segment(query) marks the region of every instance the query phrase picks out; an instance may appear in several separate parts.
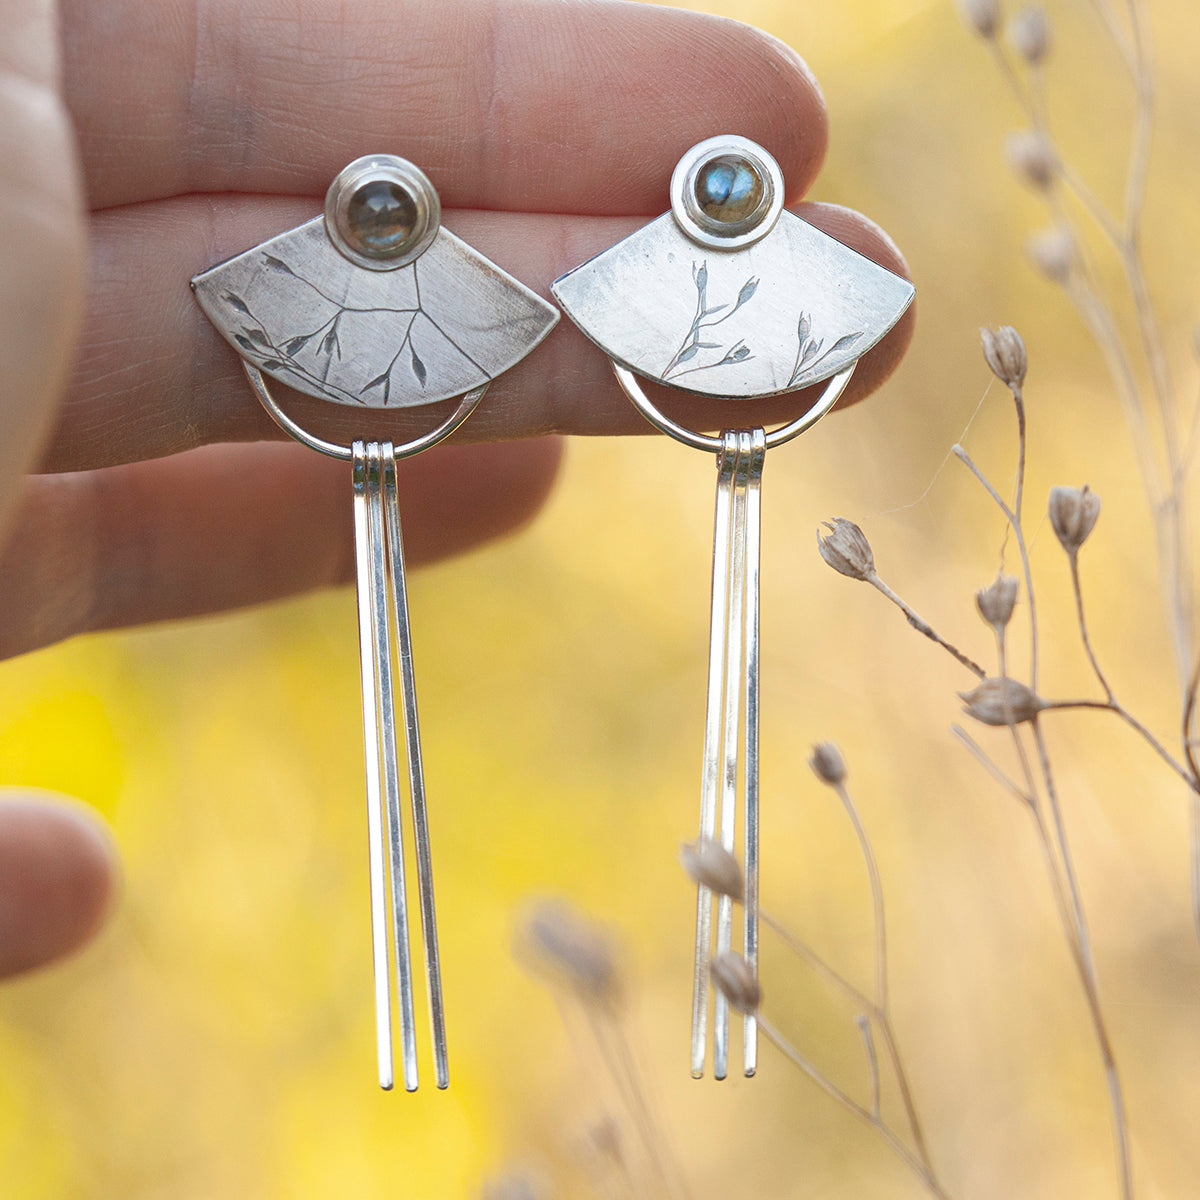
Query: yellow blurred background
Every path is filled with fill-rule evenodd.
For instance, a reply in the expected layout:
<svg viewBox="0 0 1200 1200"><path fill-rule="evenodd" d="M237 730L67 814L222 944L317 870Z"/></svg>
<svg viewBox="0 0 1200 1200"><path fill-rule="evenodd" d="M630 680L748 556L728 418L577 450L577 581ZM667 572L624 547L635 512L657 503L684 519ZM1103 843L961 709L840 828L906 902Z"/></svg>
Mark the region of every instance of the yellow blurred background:
<svg viewBox="0 0 1200 1200"><path fill-rule="evenodd" d="M411 599L432 817L453 1076L450 1092L384 1095L376 1091L355 620L348 591L187 625L77 640L0 666L0 782L72 792L110 821L126 864L120 912L98 945L67 965L0 987L0 1195L28 1200L285 1200L468 1197L512 1162L535 1163L563 1196L595 1196L571 1149L613 1102L590 1052L576 1052L552 996L512 961L514 915L527 895L562 894L615 929L627 953L631 1032L651 1094L696 1197L917 1197L922 1190L880 1144L765 1045L758 1079L694 1084L686 1071L693 893L675 862L677 844L694 835L704 700L713 462L670 442L648 438L572 443L564 477L544 516L520 537L414 576ZM967 674L910 630L876 593L825 568L813 547L818 521L845 514L868 531L882 576L951 639L992 662L971 594L995 575L1003 526L948 448L960 439L1004 491L1012 484L1012 409L978 353L978 325L1012 322L1029 343L1030 513L1045 632L1045 690L1054 695L1094 694L1073 623L1066 561L1039 512L1050 485L1091 483L1105 504L1081 561L1098 650L1124 700L1172 741L1178 716L1145 499L1104 368L1060 291L1030 270L1021 247L1044 213L1003 165L1003 136L1021 120L981 45L962 28L950 0L730 0L705 6L769 29L807 56L832 111L831 154L813 196L858 207L889 229L907 255L919 290L919 334L902 370L873 401L828 420L766 461L763 579L763 902L865 985L870 977L870 898L850 827L805 763L811 742L837 741L881 863L890 921L895 1014L940 1174L956 1198L1116 1195L1103 1076L1027 818L950 737ZM1200 954L1189 926L1184 790L1105 714L1056 719L1050 733L1093 927L1102 992L1128 1090L1140 1196L1200 1196ZM1175 374L1193 381L1200 221L1200 37L1193 0L1153 0L1160 97L1144 248ZM1087 2L1052 0L1051 117L1069 156L1106 199L1119 200L1131 102L1128 86ZM769 1013L822 1067L861 1097L868 1084L854 1018L765 934L762 966Z"/></svg>

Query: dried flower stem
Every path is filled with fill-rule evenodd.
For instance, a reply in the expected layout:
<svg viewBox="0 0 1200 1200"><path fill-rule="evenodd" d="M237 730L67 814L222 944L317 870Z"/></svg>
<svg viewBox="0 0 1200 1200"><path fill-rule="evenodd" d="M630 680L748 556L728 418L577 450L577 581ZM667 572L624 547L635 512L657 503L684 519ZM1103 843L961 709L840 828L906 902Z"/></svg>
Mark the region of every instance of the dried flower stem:
<svg viewBox="0 0 1200 1200"><path fill-rule="evenodd" d="M1039 650L1037 632L1036 604L1033 586L1032 571L1022 530L1014 513L960 444L955 444L951 450L969 469L1001 510L1013 531L1017 541L1026 585L1026 595L1031 633L1031 659L1029 687L1036 693L1037 687Z"/></svg>
<svg viewBox="0 0 1200 1200"><path fill-rule="evenodd" d="M1189 799L1190 860L1189 865L1191 887L1193 928L1198 940L1200 940L1200 793L1193 791ZM1192 674L1186 691L1182 720L1181 737L1185 759L1194 776L1200 780L1200 769L1197 764L1196 753L1197 742L1191 731L1200 692L1200 660L1198 660Z"/></svg>
<svg viewBox="0 0 1200 1200"><path fill-rule="evenodd" d="M875 1130L892 1151L918 1178L929 1192L940 1200L950 1200L949 1196L933 1173L880 1117L854 1099L834 1083L808 1059L760 1012L757 1019L759 1029L785 1056L835 1101Z"/></svg>
<svg viewBox="0 0 1200 1200"><path fill-rule="evenodd" d="M888 953L883 888L874 851L856 805L843 781L835 785L835 790L853 827L867 871L872 901L873 918L875 978L875 1004L882 1013L888 1013Z"/></svg>
<svg viewBox="0 0 1200 1200"><path fill-rule="evenodd" d="M901 597L892 590L873 570L866 580L901 610L910 625L919 632L943 648L962 665L982 680L986 676L986 671L974 661L952 644L943 638Z"/></svg>
<svg viewBox="0 0 1200 1200"><path fill-rule="evenodd" d="M871 1022L865 1014L859 1014L855 1021L864 1043L864 1049L867 1057L872 1095L871 1112L876 1119L881 1119L882 1111L881 1083L878 1060Z"/></svg>
<svg viewBox="0 0 1200 1200"><path fill-rule="evenodd" d="M1026 791L1002 769L970 735L963 727L956 724L951 726L951 733L957 738L988 773L1017 799L1028 807L1033 807L1034 801Z"/></svg>
<svg viewBox="0 0 1200 1200"><path fill-rule="evenodd" d="M669 1144L653 1107L648 1098L624 1029L619 1019L609 1011L590 1005L582 1005L583 1010L604 1063L629 1111L630 1122L636 1131L652 1170L662 1184L662 1194L689 1200L690 1191L677 1164L667 1148Z"/></svg>
<svg viewBox="0 0 1200 1200"><path fill-rule="evenodd" d="M891 1015L831 965L811 946L766 910L760 908L759 915L763 924L777 934L794 954L813 968L815 972L840 991L875 1022L900 1093L906 1116L919 1156L925 1168L932 1173L932 1164L908 1075L892 1025Z"/></svg>
<svg viewBox="0 0 1200 1200"><path fill-rule="evenodd" d="M1037 713L1029 722L1037 751L1046 802L1051 817L1057 860L1051 849L1051 836L1038 803L1032 806L1047 865L1056 892L1067 938L1082 986L1102 1060L1109 1097L1118 1165L1120 1192L1123 1200L1133 1200L1133 1186L1126 1106L1106 1021L1101 1007L1091 939L1046 743ZM1031 686L1036 692L1038 640L1036 605L1032 572L1022 524L962 446L955 445L954 453L968 467L1004 514L1016 540L1025 576L1030 628L1031 652ZM1033 796L1032 774L1024 760L1023 748L1015 724L1011 724L1013 737L1030 783L1029 793ZM1024 441L1024 425L1019 423L1019 435Z"/></svg>
<svg viewBox="0 0 1200 1200"><path fill-rule="evenodd" d="M1155 524L1161 587L1178 677L1182 683L1192 662L1194 603L1183 492L1188 456L1181 443L1177 400L1170 376L1159 323L1150 298L1140 243L1154 111L1154 73L1147 11L1143 0L1126 0L1130 32L1127 36L1108 0L1092 1L1130 72L1134 86L1134 105L1122 216L1116 218L1060 153L1058 176L1115 251L1124 272L1162 435L1166 471L1160 473L1148 421L1148 409L1111 309L1086 270L1083 279L1068 280L1067 293L1102 352L1130 426ZM1001 75L1034 128L1053 146L1046 120L1041 71L1033 71L1026 85L997 38L988 42ZM1074 220L1049 189L1047 196L1056 218L1084 247Z"/></svg>

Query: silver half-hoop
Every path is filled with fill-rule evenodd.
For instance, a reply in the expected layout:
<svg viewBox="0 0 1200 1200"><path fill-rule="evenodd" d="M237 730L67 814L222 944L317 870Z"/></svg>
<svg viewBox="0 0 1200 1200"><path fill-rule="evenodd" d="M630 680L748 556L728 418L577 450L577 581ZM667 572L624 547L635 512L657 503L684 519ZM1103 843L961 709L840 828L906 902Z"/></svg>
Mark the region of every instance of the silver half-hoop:
<svg viewBox="0 0 1200 1200"><path fill-rule="evenodd" d="M622 390L647 420L658 429L684 444L708 452L721 453L725 445L724 438L693 431L671 420L656 407L646 394L633 372L614 361L611 365ZM802 415L765 435L765 448L774 448L791 440L807 430L831 409L842 394L858 363L853 363L831 379L815 404Z"/></svg>
<svg viewBox="0 0 1200 1200"><path fill-rule="evenodd" d="M243 360L243 368L257 397L276 424L296 440L325 455L345 461L353 461L354 453L352 446L331 442L308 432L284 411L270 392L262 372L250 362ZM393 458L398 459L410 457L440 443L447 438L470 416L487 391L489 384L485 383L463 396L453 414L432 431L413 440L393 447Z"/></svg>

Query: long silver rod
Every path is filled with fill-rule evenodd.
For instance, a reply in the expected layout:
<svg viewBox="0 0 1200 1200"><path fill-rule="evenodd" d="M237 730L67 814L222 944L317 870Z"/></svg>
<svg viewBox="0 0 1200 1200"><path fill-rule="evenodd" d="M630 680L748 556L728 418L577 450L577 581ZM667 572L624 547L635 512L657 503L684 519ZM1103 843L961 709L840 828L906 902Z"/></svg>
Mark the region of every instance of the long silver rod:
<svg viewBox="0 0 1200 1200"><path fill-rule="evenodd" d="M418 1085L416 1038L410 949L409 945L395 709L384 509L383 469L379 443L373 442L367 444L367 501L374 682L381 729L384 805L390 855L393 937L400 1012L402 1069L405 1089L414 1092Z"/></svg>
<svg viewBox="0 0 1200 1200"><path fill-rule="evenodd" d="M376 705L371 566L367 489L367 462L363 443L357 440L353 446L353 500L357 585L357 596L366 778L372 933L379 1084L388 1091L394 1086L394 1075L387 932L385 867L382 828L381 776L378 715Z"/></svg>
<svg viewBox="0 0 1200 1200"><path fill-rule="evenodd" d="M417 872L434 1057L436 1087L446 1088L449 1082L444 1010L425 785L420 739L403 544L396 479L396 462L390 443L383 443L384 491L397 631L397 644L410 788L413 806Z"/></svg>
<svg viewBox="0 0 1200 1200"><path fill-rule="evenodd" d="M718 456L718 481L716 491L707 704L701 782L700 838L715 840L716 829L724 658L722 634L727 622L730 518L735 448L727 439L725 447ZM701 1078L704 1073L706 1050L712 922L712 891L702 884L698 884L697 895L692 1017L691 1072L693 1078Z"/></svg>
<svg viewBox="0 0 1200 1200"><path fill-rule="evenodd" d="M741 715L746 567L746 498L749 457L749 433L738 432L732 494L728 620L722 634L726 650L724 674L724 710L720 804L721 845L732 855L735 846ZM728 1070L729 1006L726 997L718 991L714 1009L714 1079L725 1079ZM717 925L717 953L731 950L733 902L727 894L718 898Z"/></svg>
<svg viewBox="0 0 1200 1200"><path fill-rule="evenodd" d="M757 975L758 960L759 834L759 675L761 504L761 480L765 454L765 434L761 427L751 433L746 499L746 545L745 675L744 828L745 893L743 912L744 957ZM746 1013L743 1022L744 1073L748 1078L757 1072L757 1022L754 1013Z"/></svg>

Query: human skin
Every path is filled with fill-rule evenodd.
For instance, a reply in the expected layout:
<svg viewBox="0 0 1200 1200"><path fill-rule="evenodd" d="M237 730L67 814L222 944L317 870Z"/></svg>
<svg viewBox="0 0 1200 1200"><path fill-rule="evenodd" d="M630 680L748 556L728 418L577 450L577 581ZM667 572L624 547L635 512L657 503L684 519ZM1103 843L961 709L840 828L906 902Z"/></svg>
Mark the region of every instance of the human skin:
<svg viewBox="0 0 1200 1200"><path fill-rule="evenodd" d="M720 131L760 141L780 162L792 202L805 218L894 271L906 270L892 241L863 215L830 205L802 204L826 152L827 118L818 86L796 53L768 35L727 19L612 0L101 0L0 0L0 324L6 365L0 384L0 655L13 655L74 634L237 607L347 580L353 568L345 467L287 442L250 396L235 355L190 300L191 275L319 212L324 188L346 162L366 152L394 152L417 162L440 190L444 224L536 290L663 211L672 167L685 148ZM561 463L560 434L640 434L648 429L617 388L603 356L566 320L541 348L497 381L454 443L412 459L400 477L406 541L413 563L455 554L520 526L541 507ZM43 800L0 803L0 976L35 967L80 946L100 925L114 889L112 845L84 810ZM842 405L862 400L892 372L911 336L912 311L861 362ZM344 440L355 416L293 397L290 410ZM740 406L741 421L769 423L805 407L804 395ZM399 440L428 425L429 415L413 410L384 417L378 434ZM707 401L669 409L699 427L721 426L720 405Z"/></svg>

